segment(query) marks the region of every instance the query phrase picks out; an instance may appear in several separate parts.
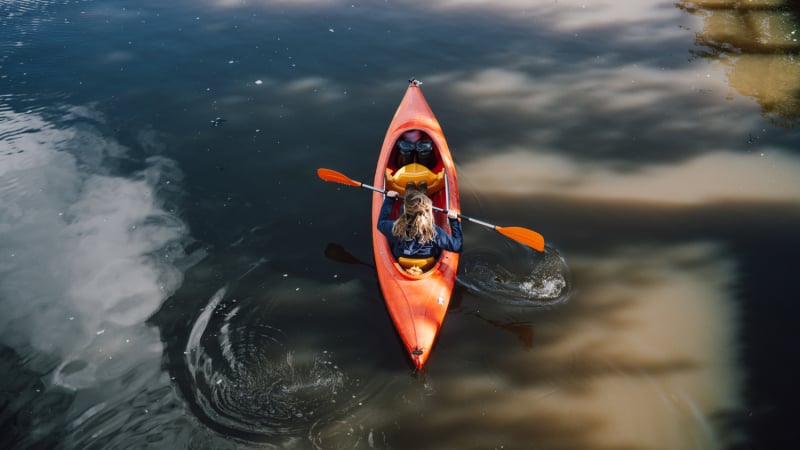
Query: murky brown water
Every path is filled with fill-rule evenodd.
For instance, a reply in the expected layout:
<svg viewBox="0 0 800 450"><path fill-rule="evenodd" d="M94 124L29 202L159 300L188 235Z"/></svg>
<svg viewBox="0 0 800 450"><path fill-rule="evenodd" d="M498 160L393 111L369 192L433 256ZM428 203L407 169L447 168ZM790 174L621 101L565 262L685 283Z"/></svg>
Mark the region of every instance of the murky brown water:
<svg viewBox="0 0 800 450"><path fill-rule="evenodd" d="M56 1L4 1L0 10L0 310L0 448L340 448L671 449L788 448L795 439L795 302L800 192L800 41L798 6L779 1L504 1L382 2L208 0L200 2ZM371 259L368 193L318 181L315 168L330 167L358 179L370 180L383 135L411 75L416 76L444 128L458 167L464 213L505 226L524 226L543 233L550 247L547 259L482 228L465 226L466 246L458 288L426 373L414 376L383 305ZM546 305L561 280L568 301Z"/></svg>

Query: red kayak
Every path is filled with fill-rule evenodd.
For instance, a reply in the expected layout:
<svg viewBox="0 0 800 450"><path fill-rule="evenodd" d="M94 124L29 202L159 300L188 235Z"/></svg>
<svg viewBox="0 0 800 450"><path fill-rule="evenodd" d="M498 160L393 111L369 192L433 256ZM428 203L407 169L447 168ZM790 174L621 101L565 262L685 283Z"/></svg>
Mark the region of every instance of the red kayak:
<svg viewBox="0 0 800 450"><path fill-rule="evenodd" d="M384 195L375 191L372 202L372 227L374 254L380 284L388 310L399 334L416 368L421 369L429 357L446 314L456 277L460 254L444 251L437 260L402 261L403 265L393 257L388 241L376 227ZM412 80L390 124L384 140L375 173L374 186L388 190L395 190L404 195L406 183L426 181L428 193L435 208L461 210L455 167L440 125L424 97L417 81ZM409 159L408 153L403 152L399 143L405 139L403 135L412 130L418 130L417 136L432 142L431 151L418 152L415 160ZM434 213L437 225L450 232L446 214ZM390 218L396 219L402 202L397 202Z"/></svg>

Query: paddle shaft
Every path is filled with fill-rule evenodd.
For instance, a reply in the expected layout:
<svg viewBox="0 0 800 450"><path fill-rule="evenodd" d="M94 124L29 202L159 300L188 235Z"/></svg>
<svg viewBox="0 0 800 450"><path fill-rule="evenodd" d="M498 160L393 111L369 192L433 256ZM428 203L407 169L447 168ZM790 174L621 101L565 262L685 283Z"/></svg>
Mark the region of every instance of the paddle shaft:
<svg viewBox="0 0 800 450"><path fill-rule="evenodd" d="M488 228L495 229L497 228L497 226L465 215L459 213L458 216L460 218L483 226ZM361 187L375 191L381 193L385 195L387 191L383 189L370 185L364 183L360 183ZM449 210L435 206L432 206L432 210L446 214L450 211ZM403 197L398 195L398 199L403 199Z"/></svg>
<svg viewBox="0 0 800 450"><path fill-rule="evenodd" d="M456 214L460 218L494 230L507 237L541 252L545 250L545 242L542 235L534 231L525 228L517 227L501 227L461 214ZM386 190L353 180L341 173L330 169L320 168L317 171L318 176L323 180L347 185L355 187L361 187L381 193L385 195ZM432 209L438 212L448 213L450 211L434 206ZM398 198L402 199L404 198L398 195Z"/></svg>

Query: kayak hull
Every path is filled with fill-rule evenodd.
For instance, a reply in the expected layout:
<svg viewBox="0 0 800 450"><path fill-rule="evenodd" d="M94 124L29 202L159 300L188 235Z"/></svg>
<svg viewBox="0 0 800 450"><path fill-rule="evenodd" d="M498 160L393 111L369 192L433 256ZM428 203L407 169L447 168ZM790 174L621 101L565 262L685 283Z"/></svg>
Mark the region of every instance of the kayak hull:
<svg viewBox="0 0 800 450"><path fill-rule="evenodd" d="M384 196L381 192L374 192L372 202L373 247L379 281L389 314L412 362L418 370L423 368L430 355L445 317L455 283L460 254L447 251L443 252L432 268L420 275L414 275L405 271L392 255L388 240L376 227ZM390 124L384 140L376 168L374 186L386 189L387 168L390 173L398 170L396 143L406 131L420 130L433 142L435 161L431 166L431 172L444 175L443 187L428 194L436 207L460 211L460 204L455 167L441 127L416 82L411 82ZM450 232L449 225L445 214L434 212L437 225ZM391 218L396 218L401 202L397 201Z"/></svg>

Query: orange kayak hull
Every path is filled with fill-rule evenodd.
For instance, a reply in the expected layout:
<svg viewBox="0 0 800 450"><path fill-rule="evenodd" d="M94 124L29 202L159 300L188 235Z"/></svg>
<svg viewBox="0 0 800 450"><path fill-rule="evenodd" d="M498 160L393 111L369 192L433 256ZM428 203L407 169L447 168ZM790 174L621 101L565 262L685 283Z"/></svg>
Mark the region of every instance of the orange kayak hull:
<svg viewBox="0 0 800 450"><path fill-rule="evenodd" d="M376 227L384 195L374 191L372 202L372 226L374 254L379 281L388 311L411 360L418 370L423 368L430 355L445 317L455 283L460 254L444 251L433 267L421 275L415 276L405 271L393 257L388 240ZM431 171L438 174L443 171L445 180L443 188L428 193L436 207L460 211L460 204L455 167L441 127L417 84L413 81L408 88L388 128L377 164L373 186L385 189L387 168L392 172L398 170L396 143L407 130L419 130L432 140L434 148L435 163L431 165ZM450 232L446 215L434 212L437 225ZM396 217L400 202L398 202L392 217Z"/></svg>

